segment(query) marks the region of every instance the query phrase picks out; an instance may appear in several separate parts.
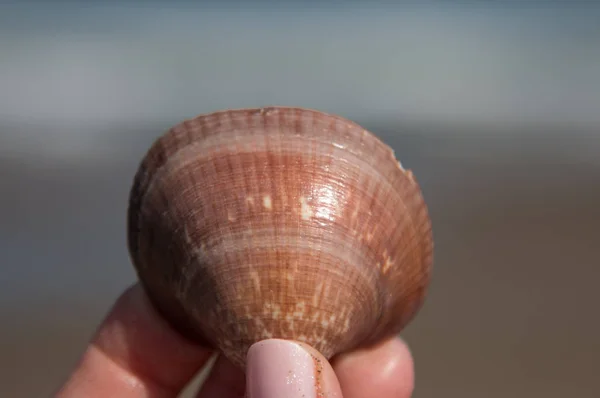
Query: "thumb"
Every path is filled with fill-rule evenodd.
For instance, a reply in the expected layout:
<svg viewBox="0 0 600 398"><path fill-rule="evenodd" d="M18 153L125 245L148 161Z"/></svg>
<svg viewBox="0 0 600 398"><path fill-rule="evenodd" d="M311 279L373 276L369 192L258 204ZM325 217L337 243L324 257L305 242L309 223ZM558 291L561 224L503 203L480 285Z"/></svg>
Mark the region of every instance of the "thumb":
<svg viewBox="0 0 600 398"><path fill-rule="evenodd" d="M315 349L303 343L278 339L269 339L256 343L249 348L247 359L246 376L247 394L248 398L278 398L282 397L295 398L315 398L330 397L343 398L339 382L329 362Z"/></svg>

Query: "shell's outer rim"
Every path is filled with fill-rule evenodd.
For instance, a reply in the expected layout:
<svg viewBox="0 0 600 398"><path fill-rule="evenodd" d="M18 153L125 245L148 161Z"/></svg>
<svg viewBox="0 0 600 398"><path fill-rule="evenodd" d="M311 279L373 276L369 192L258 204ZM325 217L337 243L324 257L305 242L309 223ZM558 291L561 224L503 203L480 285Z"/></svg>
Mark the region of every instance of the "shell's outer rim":
<svg viewBox="0 0 600 398"><path fill-rule="evenodd" d="M297 106L280 106L268 105L260 107L245 107L226 109L221 109L209 112L199 113L194 116L186 118L170 127L167 132L157 138L157 141L170 132L180 126L184 126L197 120L209 117L216 117L225 114L236 114L255 113L268 114L272 112L291 112L298 111L306 113L310 113L321 117L339 121L351 125L356 128L364 131L369 137L369 139L374 140L379 145L389 151L391 158L397 161L401 171L406 173L411 170L405 169L396 155L392 147L390 146L378 136L358 123L345 117L340 115L319 110L312 108Z"/></svg>
<svg viewBox="0 0 600 398"><path fill-rule="evenodd" d="M416 194L420 195L421 212L413 221L415 226L420 223L421 228L419 232L422 239L423 249L423 279L424 285L421 296L412 313L402 325L402 329L413 320L423 306L431 283L434 259L434 242L432 225L427 205L423 197L421 187L410 169L405 169L396 156L394 149L378 136L356 122L342 116L310 108L294 106L265 106L261 107L246 107L216 110L211 112L200 113L195 116L187 118L173 125L166 131L155 139L142 159L135 176L135 180L131 190L128 212L135 211L134 200L139 200L140 189L138 177L143 171L143 166L149 154L153 152L159 145L179 128L186 129L189 124L204 118L217 118L221 115L232 114L251 114L255 113L268 114L276 112L300 112L305 114L309 113L321 118L334 120L361 131L373 143L388 154L390 160L398 165L397 170L404 178L408 178L416 187ZM160 308L160 304L152 300L157 308L181 334L189 340L207 342L204 336L198 335L196 331L191 330L167 313L164 308ZM368 347L378 342L368 339L354 348ZM130 241L128 243L131 260L135 264L137 255L133 249ZM402 330L394 330L383 336L379 336L378 341L398 334ZM130 240L133 225L127 225ZM145 290L144 283L140 280L141 284ZM333 356L341 354L337 353Z"/></svg>

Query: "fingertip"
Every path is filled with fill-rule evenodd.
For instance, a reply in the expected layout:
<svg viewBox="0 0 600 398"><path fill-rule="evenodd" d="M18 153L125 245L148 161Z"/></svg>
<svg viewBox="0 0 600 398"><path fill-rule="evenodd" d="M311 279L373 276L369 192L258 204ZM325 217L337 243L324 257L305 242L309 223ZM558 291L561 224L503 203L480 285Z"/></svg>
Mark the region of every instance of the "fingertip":
<svg viewBox="0 0 600 398"><path fill-rule="evenodd" d="M193 343L178 333L159 314L153 306L140 285L136 284L126 290L117 300L109 314L101 325L92 343L124 368L149 379L171 388L178 388L186 383L195 373L212 355L212 351ZM170 364L166 370L165 363Z"/></svg>
<svg viewBox="0 0 600 398"><path fill-rule="evenodd" d="M393 337L375 346L341 355L332 361L332 365L337 375L345 397L350 398L367 396L396 397L408 398L412 395L414 388L414 362L412 354L407 344L400 337Z"/></svg>
<svg viewBox="0 0 600 398"><path fill-rule="evenodd" d="M135 284L122 293L115 303L91 340L78 365L68 380L61 388L61 396L110 396L110 392L120 389L130 391L127 396L136 396L143 394L150 396L158 391L162 393L175 393L182 389L209 359L212 354L211 350L193 343L174 330L156 311L139 284ZM95 380L94 384L85 381Z"/></svg>
<svg viewBox="0 0 600 398"><path fill-rule="evenodd" d="M295 398L342 397L340 385L331 365L318 351L306 344L294 341L275 339L271 339L258 342L251 346L248 352L246 373L247 377L248 398L269 398L282 397Z"/></svg>

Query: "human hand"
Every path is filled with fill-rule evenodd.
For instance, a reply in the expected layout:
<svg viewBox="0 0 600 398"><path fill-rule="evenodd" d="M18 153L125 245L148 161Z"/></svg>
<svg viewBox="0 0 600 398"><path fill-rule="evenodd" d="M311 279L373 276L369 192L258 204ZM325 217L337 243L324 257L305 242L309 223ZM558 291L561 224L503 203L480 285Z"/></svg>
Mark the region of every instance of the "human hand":
<svg viewBox="0 0 600 398"><path fill-rule="evenodd" d="M232 398L236 397L261 398L331 397L348 398L409 398L414 386L413 360L408 349L400 339L393 338L373 348L341 355L330 362L312 348L301 343L281 340L266 340L253 345L248 352L246 375L220 355L196 398ZM89 344L76 368L55 395L56 398L90 398L99 397L148 398L177 397L190 381L215 353L207 348L196 345L178 334L155 312L139 285L134 285L119 298Z"/></svg>

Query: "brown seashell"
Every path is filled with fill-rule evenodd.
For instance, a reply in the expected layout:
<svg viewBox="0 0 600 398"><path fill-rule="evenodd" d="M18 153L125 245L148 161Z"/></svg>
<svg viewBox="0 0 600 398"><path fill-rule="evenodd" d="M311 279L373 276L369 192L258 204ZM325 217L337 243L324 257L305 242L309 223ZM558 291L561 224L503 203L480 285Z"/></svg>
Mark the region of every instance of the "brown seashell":
<svg viewBox="0 0 600 398"><path fill-rule="evenodd" d="M301 340L330 358L339 353L372 344L401 331L421 307L430 278L433 244L430 220L421 192L411 172L403 169L388 146L362 127L341 117L301 108L272 107L259 109L228 110L199 116L173 127L153 144L140 166L132 188L128 216L128 241L131 257L142 285L159 311L182 333L220 350L232 362L244 368L248 346L267 337Z"/></svg>

